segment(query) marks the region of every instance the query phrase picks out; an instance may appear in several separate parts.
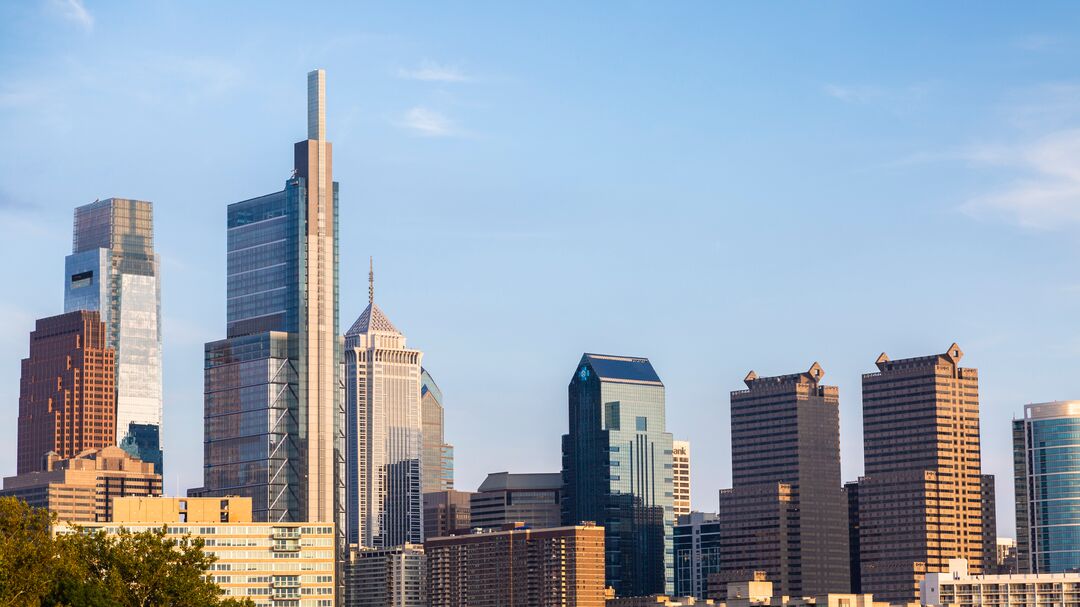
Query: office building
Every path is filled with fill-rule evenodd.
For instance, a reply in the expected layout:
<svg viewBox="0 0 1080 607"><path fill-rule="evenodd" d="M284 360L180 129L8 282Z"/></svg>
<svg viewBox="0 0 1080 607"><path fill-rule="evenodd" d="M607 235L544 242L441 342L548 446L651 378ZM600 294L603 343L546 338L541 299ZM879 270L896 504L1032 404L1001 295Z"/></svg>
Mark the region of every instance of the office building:
<svg viewBox="0 0 1080 607"><path fill-rule="evenodd" d="M964 559L952 559L946 571L927 574L921 582L921 604L930 607L1017 607L1072 606L1080 604L1080 572L1057 573L998 575L977 575L968 573L968 562Z"/></svg>
<svg viewBox="0 0 1080 607"><path fill-rule="evenodd" d="M256 607L335 607L335 531L332 524L300 522L252 522L251 517L253 505L250 498L216 498L166 498L159 503L152 500L117 501L115 518L112 522L83 525L84 529L115 534L124 528L134 533L165 528L167 539L202 538L205 552L216 559L208 575L222 590L224 596L239 600L250 599ZM59 533L72 532L72 527L61 527ZM227 517L230 522L218 522Z"/></svg>
<svg viewBox="0 0 1080 607"><path fill-rule="evenodd" d="M422 453L423 446L420 383L422 351L406 348L406 339L374 302L373 272L369 278L369 305L346 333L345 340L347 473L346 478L347 512L347 540L364 548L387 548L407 543L423 542Z"/></svg>
<svg viewBox="0 0 1080 607"><path fill-rule="evenodd" d="M862 591L891 602L918 601L920 580L927 573L947 571L950 559L966 558L976 574L981 572L984 528L982 523L978 378L977 370L959 366L964 352L955 344L942 354L893 361L883 353L876 362L879 371L863 375L864 476L859 480L859 520Z"/></svg>
<svg viewBox="0 0 1080 607"><path fill-rule="evenodd" d="M426 592L426 558L422 545L406 544L396 547L380 549L362 549L352 546L344 566L345 586L345 596L344 607L427 607Z"/></svg>
<svg viewBox="0 0 1080 607"><path fill-rule="evenodd" d="M423 513L424 537L427 539L455 534L468 533L471 526L471 492L452 490L435 492L425 493L423 497L424 515Z"/></svg>
<svg viewBox="0 0 1080 607"><path fill-rule="evenodd" d="M1056 573L1080 570L1080 527L1075 526L1080 520L1080 401L1060 401L1025 405L1023 419L1013 420L1013 430L1018 567L1021 573Z"/></svg>
<svg viewBox="0 0 1080 607"><path fill-rule="evenodd" d="M115 444L115 377L114 350L107 345L105 327L97 311L77 311L39 320L30 336L29 357L22 360L17 437L17 474L43 470L48 457L71 458L88 449L102 448Z"/></svg>
<svg viewBox="0 0 1080 607"><path fill-rule="evenodd" d="M690 465L690 441L673 441L673 504L676 521L679 516L690 514L691 510Z"/></svg>
<svg viewBox="0 0 1080 607"><path fill-rule="evenodd" d="M562 489L562 475L558 473L539 473L513 474L506 472L490 473L471 498L471 528L498 528L511 523L520 522L534 529L560 526L561 514L560 494Z"/></svg>
<svg viewBox="0 0 1080 607"><path fill-rule="evenodd" d="M162 385L162 340L160 310L159 262L154 248L152 203L138 200L110 198L75 208L72 253L65 260L65 311L97 310L106 328L106 344L115 351L115 437L110 444L119 444L135 457L155 464L156 471L162 474L162 452L159 440L163 406Z"/></svg>
<svg viewBox="0 0 1080 607"><path fill-rule="evenodd" d="M746 389L731 392L731 440L733 487L720 493L720 520L724 546L720 572L765 571L781 595L816 596L850 589L847 511L840 475L838 387L821 384L824 370L816 361L806 372L764 378L751 371L745 378ZM774 520L776 525L763 529L760 525L762 520Z"/></svg>
<svg viewBox="0 0 1080 607"><path fill-rule="evenodd" d="M690 596L702 599L708 597L708 575L720 572L722 539L721 528L718 515L709 513L693 512L680 516L675 524L673 537L674 553L675 593L679 596Z"/></svg>
<svg viewBox="0 0 1080 607"><path fill-rule="evenodd" d="M980 478L980 497L982 532L982 547L981 551L982 559L981 571L986 574L995 573L997 564L997 529L996 506L996 488L994 475L982 474Z"/></svg>
<svg viewBox="0 0 1080 607"><path fill-rule="evenodd" d="M428 597L431 607L602 607L605 603L604 562L604 534L602 528L590 524L537 530L520 528L431 539L425 543L428 565Z"/></svg>
<svg viewBox="0 0 1080 607"><path fill-rule="evenodd" d="M60 459L54 455L48 456L44 469L5 478L0 496L15 497L34 507L46 509L57 516L59 521L79 523L107 522L113 520L113 499L131 496L161 496L163 479L153 469L153 464L137 460L115 445L99 449L90 449L70 459Z"/></svg>
<svg viewBox="0 0 1080 607"><path fill-rule="evenodd" d="M205 412L204 487L192 493L203 496L246 496L252 499L255 521L330 523L344 519L344 408L338 311L338 185L332 178L332 148L325 135L325 73L319 69L308 74L308 138L294 145L294 172L281 191L229 205L227 213L227 339L205 344Z"/></svg>
<svg viewBox="0 0 1080 607"><path fill-rule="evenodd" d="M995 569L989 573L1000 574L1015 574L1019 572L1018 567L1017 544L1015 539L1011 538L1004 538L998 537L996 545L996 550Z"/></svg>
<svg viewBox="0 0 1080 607"><path fill-rule="evenodd" d="M859 486L858 481L850 481L844 484L843 492L846 500L848 519L849 561L851 584L851 591L857 594L861 593L861 561L859 545Z"/></svg>
<svg viewBox="0 0 1080 607"><path fill-rule="evenodd" d="M426 369L421 368L421 402L423 433L423 493L427 493L452 490L454 486L453 446L445 442L443 393Z"/></svg>
<svg viewBox="0 0 1080 607"><path fill-rule="evenodd" d="M672 593L674 585L673 558L673 486L672 435L666 431L664 386L647 358L584 354L569 384L569 433L563 436L563 524L574 524L584 521L593 521L605 527L605 543L607 547L606 580L619 597Z"/></svg>

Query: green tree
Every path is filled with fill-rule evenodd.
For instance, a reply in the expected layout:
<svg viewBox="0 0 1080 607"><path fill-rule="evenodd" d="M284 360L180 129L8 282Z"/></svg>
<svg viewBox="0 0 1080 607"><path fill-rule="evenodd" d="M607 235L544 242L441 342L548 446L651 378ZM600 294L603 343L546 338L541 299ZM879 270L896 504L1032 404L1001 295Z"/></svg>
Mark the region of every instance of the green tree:
<svg viewBox="0 0 1080 607"><path fill-rule="evenodd" d="M17 607L38 605L41 597L49 591L52 583L51 573L55 554L52 547L51 526L54 520L46 511L32 508L14 498L0 498L0 605Z"/></svg>

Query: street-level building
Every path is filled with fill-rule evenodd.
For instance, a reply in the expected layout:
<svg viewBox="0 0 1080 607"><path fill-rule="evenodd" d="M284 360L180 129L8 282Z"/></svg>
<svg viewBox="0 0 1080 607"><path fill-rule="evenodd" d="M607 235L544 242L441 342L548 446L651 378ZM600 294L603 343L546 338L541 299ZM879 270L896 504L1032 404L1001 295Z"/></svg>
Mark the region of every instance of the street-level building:
<svg viewBox="0 0 1080 607"><path fill-rule="evenodd" d="M921 604L930 607L1069 607L1080 605L1080 573L1040 573L975 575L969 574L966 559L952 559L946 572L928 573L921 582Z"/></svg>
<svg viewBox="0 0 1080 607"><path fill-rule="evenodd" d="M490 473L470 499L470 519L472 528L498 528L511 523L520 522L535 529L560 526L561 514L560 494L562 490L562 477L560 473L518 473L498 472Z"/></svg>

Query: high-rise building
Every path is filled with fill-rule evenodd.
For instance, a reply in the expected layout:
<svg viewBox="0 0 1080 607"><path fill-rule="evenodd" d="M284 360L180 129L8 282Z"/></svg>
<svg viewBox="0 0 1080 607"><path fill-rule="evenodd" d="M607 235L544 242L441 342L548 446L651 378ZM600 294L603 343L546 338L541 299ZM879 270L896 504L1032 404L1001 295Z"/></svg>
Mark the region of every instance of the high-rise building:
<svg viewBox="0 0 1080 607"><path fill-rule="evenodd" d="M720 494L720 522L725 545L731 548L722 561L720 572L765 570L781 595L811 596L850 591L847 504L843 496L840 470L838 388L821 384L824 371L816 361L806 372L764 378L751 371L745 378L746 389L731 392L731 437L733 488ZM776 517L784 523L761 532L759 521Z"/></svg>
<svg viewBox="0 0 1080 607"><path fill-rule="evenodd" d="M690 514L691 510L690 459L690 441L673 441L673 504L675 517Z"/></svg>
<svg viewBox="0 0 1080 607"><path fill-rule="evenodd" d="M983 474L980 478L980 496L982 531L982 570L984 574L995 573L997 568L997 529L996 506L996 494L995 475Z"/></svg>
<svg viewBox="0 0 1080 607"><path fill-rule="evenodd" d="M514 474L506 472L490 473L471 498L471 528L500 528L505 525L520 522L534 529L560 526L561 518L560 494L562 489L562 475L558 473L536 473Z"/></svg>
<svg viewBox="0 0 1080 607"><path fill-rule="evenodd" d="M488 532L431 539L425 543L428 565L428 597L431 607L603 607L605 602L604 563L604 530L591 524L535 530L521 527L495 532Z"/></svg>
<svg viewBox="0 0 1080 607"><path fill-rule="evenodd" d="M295 170L281 191L229 205L227 215L227 339L206 344L204 486L194 493L205 496L245 496L253 499L253 516L258 521L302 521L323 523L342 522L344 509L344 407L338 315L338 184L332 180L331 144L325 138L325 72L318 70L308 73L308 137L294 147Z"/></svg>
<svg viewBox="0 0 1080 607"><path fill-rule="evenodd" d="M851 578L851 589L853 593L861 593L861 565L859 543L859 481L850 481L844 484L843 492L846 500L848 519L849 557L849 563Z"/></svg>
<svg viewBox="0 0 1080 607"><path fill-rule="evenodd" d="M981 573L983 542L981 490L978 377L977 370L959 366L963 351L955 344L942 354L893 361L883 353L876 362L879 371L862 375L863 409L864 475L859 482L859 523L861 563L861 590L882 600L904 602L919 600L919 583L926 573L947 571L951 558L967 558L973 573Z"/></svg>
<svg viewBox="0 0 1080 607"><path fill-rule="evenodd" d="M709 574L720 573L722 541L721 528L718 515L709 513L693 512L679 517L674 528L674 550L675 592L676 596L690 596L700 599L707 599Z"/></svg>
<svg viewBox="0 0 1080 607"><path fill-rule="evenodd" d="M396 547L377 549L362 549L352 546L344 565L345 587L344 607L427 607L426 592L426 558L422 545L404 544Z"/></svg>
<svg viewBox="0 0 1080 607"><path fill-rule="evenodd" d="M421 369L421 402L423 433L423 458L422 473L424 493L452 490L454 486L453 446L445 442L443 393L426 369Z"/></svg>
<svg viewBox="0 0 1080 607"><path fill-rule="evenodd" d="M1080 527L1075 526L1080 520L1080 401L1059 401L1025 405L1023 418L1013 420L1013 431L1018 569L1022 573L1056 573L1080 570Z"/></svg>
<svg viewBox="0 0 1080 607"><path fill-rule="evenodd" d="M162 473L162 452L159 440L162 417L162 335L161 330L159 264L153 243L153 208L150 202L117 198L112 198L77 207L74 212L73 251L65 260L65 311L97 310L106 328L106 344L115 350L115 443L136 457L154 463L157 472Z"/></svg>
<svg viewBox="0 0 1080 607"><path fill-rule="evenodd" d="M162 489L162 476L155 472L152 464L135 459L117 446L103 448L87 450L70 459L60 459L54 455L47 458L45 467L40 470L5 478L0 496L15 497L34 507L45 509L56 515L59 521L82 523L112 521L114 499L129 496L160 496Z"/></svg>
<svg viewBox="0 0 1080 607"><path fill-rule="evenodd" d="M665 428L665 388L648 359L586 353L582 358L569 384L569 433L563 436L563 523L570 525L590 520L605 527L606 579L618 596L639 596L672 592L674 584L673 559L673 512L672 436Z"/></svg>
<svg viewBox="0 0 1080 607"><path fill-rule="evenodd" d="M374 302L373 274L369 274L369 305L345 334L347 478L347 541L363 548L387 548L407 543L423 542L422 451L423 446L420 384L422 351L406 348L406 339Z"/></svg>
<svg viewBox="0 0 1080 607"><path fill-rule="evenodd" d="M115 444L115 373L114 350L107 345L105 328L97 311L78 311L38 320L30 337L29 357L22 360L18 423L17 474L45 470L47 456L52 455L65 459L74 457L86 449L102 448Z"/></svg>
<svg viewBox="0 0 1080 607"><path fill-rule="evenodd" d="M471 499L472 493L454 490L440 491L423 494L424 513L423 518L425 539L469 532L471 517Z"/></svg>

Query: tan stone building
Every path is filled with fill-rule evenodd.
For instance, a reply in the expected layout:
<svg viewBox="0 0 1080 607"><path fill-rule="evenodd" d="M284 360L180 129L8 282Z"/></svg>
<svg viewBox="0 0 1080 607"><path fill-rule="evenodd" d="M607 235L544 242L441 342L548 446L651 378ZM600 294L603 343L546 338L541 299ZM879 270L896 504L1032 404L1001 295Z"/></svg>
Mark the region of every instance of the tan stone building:
<svg viewBox="0 0 1080 607"><path fill-rule="evenodd" d="M681 515L688 515L691 511L690 451L690 445L689 441L674 440L672 452L673 464L673 502L676 519Z"/></svg>
<svg viewBox="0 0 1080 607"><path fill-rule="evenodd" d="M425 543L428 565L428 598L431 607L599 607L605 606L604 528L593 525L580 525L536 530L520 527L499 531L431 539Z"/></svg>
<svg viewBox="0 0 1080 607"><path fill-rule="evenodd" d="M89 522L107 522L112 520L113 499L128 496L160 496L162 489L162 478L154 470L154 465L134 458L118 447L113 446L85 451L74 458L63 460L54 456L47 458L45 470L5 478L0 496L13 496L32 506L46 509L55 514L60 521L84 523Z"/></svg>

